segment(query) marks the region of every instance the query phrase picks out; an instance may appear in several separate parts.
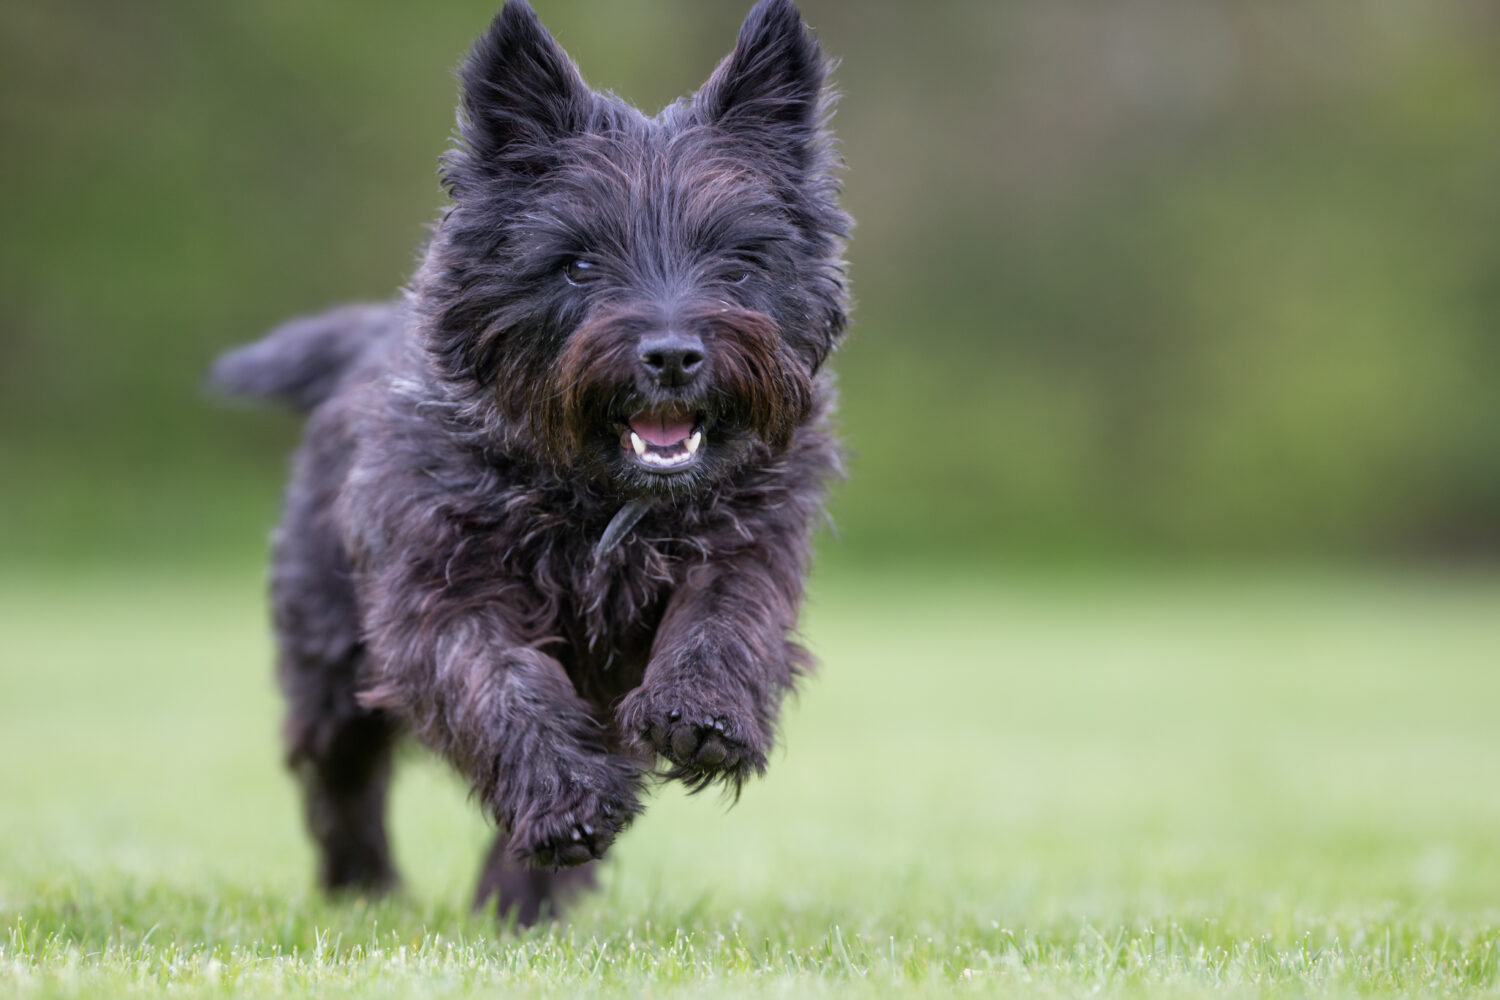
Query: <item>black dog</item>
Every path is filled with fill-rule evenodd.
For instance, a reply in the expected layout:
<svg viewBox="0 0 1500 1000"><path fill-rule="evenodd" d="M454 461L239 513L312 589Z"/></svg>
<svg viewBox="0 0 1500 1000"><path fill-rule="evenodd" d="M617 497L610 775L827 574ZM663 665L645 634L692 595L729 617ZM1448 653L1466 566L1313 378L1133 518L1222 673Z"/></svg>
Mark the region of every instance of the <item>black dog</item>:
<svg viewBox="0 0 1500 1000"><path fill-rule="evenodd" d="M530 923L632 819L656 754L694 790L722 780L731 791L765 767L782 698L811 661L792 637L824 484L840 467L828 421L834 390L823 365L846 327L843 251L849 220L839 206L823 57L790 0L763 0L747 18L735 48L698 93L649 118L612 96L591 91L524 2L510 0L462 66L461 142L442 162L450 199L402 302L347 308L292 322L218 362L213 381L228 392L284 398L310 413L274 547L273 603L290 759L302 779L325 886L377 890L394 882L383 817L393 738L406 728L459 767L503 831L486 863L477 894Z"/></svg>

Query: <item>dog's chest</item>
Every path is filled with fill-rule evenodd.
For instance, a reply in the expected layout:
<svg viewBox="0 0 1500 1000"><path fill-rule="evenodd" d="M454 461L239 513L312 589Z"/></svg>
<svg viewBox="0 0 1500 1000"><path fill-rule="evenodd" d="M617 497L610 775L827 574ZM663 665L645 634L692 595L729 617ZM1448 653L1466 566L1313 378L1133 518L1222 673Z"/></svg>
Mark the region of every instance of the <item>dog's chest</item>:
<svg viewBox="0 0 1500 1000"><path fill-rule="evenodd" d="M526 623L526 639L544 649L562 664L581 695L603 706L622 696L641 682L656 634L684 566L671 539L643 524L609 550L599 552L595 530L548 531L531 536L531 545L514 546L496 553L507 594L515 600L513 608Z"/></svg>
<svg viewBox="0 0 1500 1000"><path fill-rule="evenodd" d="M640 684L673 587L670 581L650 577L638 563L621 565L603 572L596 570L559 607L558 631L562 642L557 654L581 695L602 705L611 703Z"/></svg>

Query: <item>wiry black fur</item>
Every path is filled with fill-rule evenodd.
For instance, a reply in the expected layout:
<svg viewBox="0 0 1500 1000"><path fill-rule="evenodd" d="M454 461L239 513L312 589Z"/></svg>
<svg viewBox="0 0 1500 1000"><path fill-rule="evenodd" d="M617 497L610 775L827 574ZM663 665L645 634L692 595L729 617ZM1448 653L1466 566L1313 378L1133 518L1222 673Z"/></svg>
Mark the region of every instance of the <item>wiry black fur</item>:
<svg viewBox="0 0 1500 1000"><path fill-rule="evenodd" d="M847 313L841 249L849 221L838 205L824 60L790 0L763 0L747 18L736 47L698 94L648 118L612 96L592 92L523 2L510 0L462 67L461 143L443 159L443 178L452 197L403 300L294 322L222 359L213 378L228 390L283 397L310 412L274 548L273 602L289 756L302 778L325 886L380 889L395 880L382 820L392 740L408 729L458 767L502 829L476 897L534 920L566 884L545 870L591 863L633 818L654 757L696 790L719 780L732 790L765 767L782 698L811 661L793 637L814 522L840 457L828 425L834 388L822 365L841 337ZM701 414L708 444L690 470L663 476L632 461L620 438L630 413L676 403ZM641 338L668 330L700 339L707 359L688 385L663 382L639 358ZM616 548L595 554L606 527L627 503L645 512Z"/></svg>

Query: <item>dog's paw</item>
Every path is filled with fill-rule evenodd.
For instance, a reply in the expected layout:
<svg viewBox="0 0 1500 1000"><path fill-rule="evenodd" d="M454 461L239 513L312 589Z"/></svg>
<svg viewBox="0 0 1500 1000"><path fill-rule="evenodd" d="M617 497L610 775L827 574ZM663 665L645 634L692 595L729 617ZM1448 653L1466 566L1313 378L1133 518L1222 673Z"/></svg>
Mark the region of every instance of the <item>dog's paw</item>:
<svg viewBox="0 0 1500 1000"><path fill-rule="evenodd" d="M640 808L632 787L601 787L574 782L559 793L534 796L518 810L511 827L510 850L522 862L536 868L558 868L582 864L602 857L619 833L631 823Z"/></svg>
<svg viewBox="0 0 1500 1000"><path fill-rule="evenodd" d="M747 777L765 770L766 758L761 728L752 716L723 705L706 706L701 698L638 689L622 704L619 719L623 732L673 764L666 777L681 779L696 791L721 778L736 789Z"/></svg>

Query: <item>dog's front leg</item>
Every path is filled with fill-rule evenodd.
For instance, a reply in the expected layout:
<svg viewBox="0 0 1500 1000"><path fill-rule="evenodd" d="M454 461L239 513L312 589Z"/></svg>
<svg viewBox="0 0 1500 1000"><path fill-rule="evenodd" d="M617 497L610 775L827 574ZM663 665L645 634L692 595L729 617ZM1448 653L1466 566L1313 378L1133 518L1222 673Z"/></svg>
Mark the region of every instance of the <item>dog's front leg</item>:
<svg viewBox="0 0 1500 1000"><path fill-rule="evenodd" d="M783 696L811 662L805 651L790 638L801 597L801 565L783 550L758 547L738 558L696 567L670 600L656 637L642 684L622 701L616 714L621 733L640 741L673 764L670 775L684 780L696 790L720 778L736 792L744 779L764 770Z"/></svg>
<svg viewBox="0 0 1500 1000"><path fill-rule="evenodd" d="M375 678L363 700L399 712L423 741L450 759L472 782L475 792L510 836L510 848L518 858L539 866L574 865L599 857L639 809L637 797L641 767L637 760L609 751L603 728L555 658L512 639L501 610L445 609L442 593L427 595L402 587L386 590L402 596L378 609L370 634Z"/></svg>

